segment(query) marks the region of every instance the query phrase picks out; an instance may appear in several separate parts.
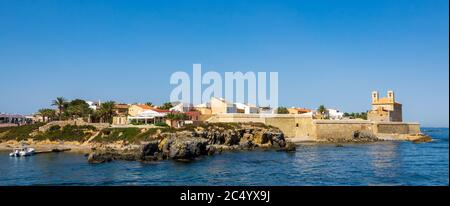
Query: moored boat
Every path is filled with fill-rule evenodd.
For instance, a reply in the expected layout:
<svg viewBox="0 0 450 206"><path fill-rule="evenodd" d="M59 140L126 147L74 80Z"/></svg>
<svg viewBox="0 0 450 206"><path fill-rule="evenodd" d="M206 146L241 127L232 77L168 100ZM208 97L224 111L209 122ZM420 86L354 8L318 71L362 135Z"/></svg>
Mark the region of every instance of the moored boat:
<svg viewBox="0 0 450 206"><path fill-rule="evenodd" d="M9 155L9 156L14 157L30 156L35 154L35 149L33 148L23 147L21 148L15 148Z"/></svg>

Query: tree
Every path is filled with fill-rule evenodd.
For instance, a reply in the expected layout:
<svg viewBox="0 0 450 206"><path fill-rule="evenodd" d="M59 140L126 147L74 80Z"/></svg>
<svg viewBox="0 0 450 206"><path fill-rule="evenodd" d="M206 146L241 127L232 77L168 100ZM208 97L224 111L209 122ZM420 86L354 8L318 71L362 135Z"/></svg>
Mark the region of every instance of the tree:
<svg viewBox="0 0 450 206"><path fill-rule="evenodd" d="M362 119L367 120L367 112L355 113L351 112L353 113L347 113L347 112L342 116L347 117L351 119Z"/></svg>
<svg viewBox="0 0 450 206"><path fill-rule="evenodd" d="M188 115L187 115L184 113L170 113L166 115L166 118L170 120L187 120L189 118Z"/></svg>
<svg viewBox="0 0 450 206"><path fill-rule="evenodd" d="M152 102L146 102L145 104L151 107L153 107L154 106Z"/></svg>
<svg viewBox="0 0 450 206"><path fill-rule="evenodd" d="M169 102L164 103L161 107L160 105L159 109L165 110L168 110L174 106Z"/></svg>
<svg viewBox="0 0 450 206"><path fill-rule="evenodd" d="M99 109L98 109L94 111L93 111L91 115L90 116L90 121L93 122L100 122L101 118L101 115Z"/></svg>
<svg viewBox="0 0 450 206"><path fill-rule="evenodd" d="M289 114L289 112L287 108L285 107L278 107L277 109L277 113L280 114Z"/></svg>
<svg viewBox="0 0 450 206"><path fill-rule="evenodd" d="M114 108L115 102L113 101L108 101L101 104L99 109L98 112L101 119L107 122L111 123L113 115L114 115Z"/></svg>
<svg viewBox="0 0 450 206"><path fill-rule="evenodd" d="M361 118L365 120L367 120L367 112L362 112L361 114Z"/></svg>
<svg viewBox="0 0 450 206"><path fill-rule="evenodd" d="M75 99L68 103L67 108L65 110L67 114L68 115L74 118L79 117L86 117L90 114L92 114L93 110L89 108L89 105L83 100L79 99Z"/></svg>
<svg viewBox="0 0 450 206"><path fill-rule="evenodd" d="M42 108L44 109L39 109L38 112L42 117L44 122L48 122L48 121L53 119L56 115L56 114L55 110L46 108Z"/></svg>
<svg viewBox="0 0 450 206"><path fill-rule="evenodd" d="M67 104L67 102L65 98L63 97L57 97L54 101L53 99L52 106L57 106L58 110L59 121L60 120L62 119L62 115Z"/></svg>
<svg viewBox="0 0 450 206"><path fill-rule="evenodd" d="M326 107L324 105L320 105L317 110L320 114L325 114L326 111Z"/></svg>

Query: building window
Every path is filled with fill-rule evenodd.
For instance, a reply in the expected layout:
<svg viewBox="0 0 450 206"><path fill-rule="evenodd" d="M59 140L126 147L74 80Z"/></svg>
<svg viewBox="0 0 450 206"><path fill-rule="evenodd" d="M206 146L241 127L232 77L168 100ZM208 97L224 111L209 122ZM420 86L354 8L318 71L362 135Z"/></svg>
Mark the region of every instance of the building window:
<svg viewBox="0 0 450 206"><path fill-rule="evenodd" d="M296 127L299 127L299 124L297 122Z"/></svg>

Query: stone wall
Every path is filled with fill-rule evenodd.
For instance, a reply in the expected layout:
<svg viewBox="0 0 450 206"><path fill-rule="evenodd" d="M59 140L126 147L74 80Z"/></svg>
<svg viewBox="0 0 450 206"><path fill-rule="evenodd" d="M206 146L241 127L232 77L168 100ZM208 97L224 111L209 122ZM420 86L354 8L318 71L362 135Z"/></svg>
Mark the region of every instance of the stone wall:
<svg viewBox="0 0 450 206"><path fill-rule="evenodd" d="M321 120L313 119L309 116L289 114L262 115L258 114L220 114L212 117L207 121L214 122L259 122L279 128L288 138L300 138L307 140L317 141L335 139L346 139L353 138L357 134L373 135L390 133L391 134L416 134L420 133L420 125L416 123L390 122L381 122L365 120Z"/></svg>
<svg viewBox="0 0 450 206"><path fill-rule="evenodd" d="M409 134L417 134L421 133L420 126L420 124L418 123L409 123L408 125L409 129L407 130L409 130Z"/></svg>
<svg viewBox="0 0 450 206"><path fill-rule="evenodd" d="M77 119L77 120L58 121L54 121L50 122L43 126L39 127L39 131L41 132L45 132L46 131L51 127L55 125L57 125L61 127L63 127L67 125L72 125L83 126L88 125L96 127L99 130L109 127L109 123L88 123L82 120Z"/></svg>
<svg viewBox="0 0 450 206"><path fill-rule="evenodd" d="M390 120L394 122L401 122L403 121L402 116L402 105L400 104L394 104L394 112L393 110L390 114Z"/></svg>
<svg viewBox="0 0 450 206"><path fill-rule="evenodd" d="M260 115L256 114L217 114L212 116L206 121L211 122L243 122L241 123L250 122L255 122L266 123L264 118Z"/></svg>
<svg viewBox="0 0 450 206"><path fill-rule="evenodd" d="M113 119L112 124L115 125L126 125L128 124L128 120L127 116L114 116Z"/></svg>
<svg viewBox="0 0 450 206"><path fill-rule="evenodd" d="M389 122L391 117L390 116L391 111L382 111L372 110L374 111L369 111L367 114L367 119L371 121L384 122Z"/></svg>
<svg viewBox="0 0 450 206"><path fill-rule="evenodd" d="M308 117L294 116L294 115L290 117L288 116L280 116L266 117L265 120L266 124L272 126L277 127L284 132L285 136L289 138L296 137L300 137L308 139L309 138L313 139L316 135L315 127L314 127L312 118Z"/></svg>
<svg viewBox="0 0 450 206"><path fill-rule="evenodd" d="M374 123L375 127L375 133L392 134L415 134L420 133L420 125L417 123L409 123L391 122L377 122L379 123Z"/></svg>
<svg viewBox="0 0 450 206"><path fill-rule="evenodd" d="M315 129L312 123L312 118L309 116L294 114L217 114L210 118L207 122L239 122L243 123L254 122L258 122L266 124L272 126L277 127L282 130L286 137L296 137L311 138L315 137Z"/></svg>
<svg viewBox="0 0 450 206"><path fill-rule="evenodd" d="M292 128L295 128L295 118L289 117L273 117L271 118L265 118L265 121L267 125L270 125L278 128L283 131L284 135L287 137L294 137L296 134L296 130Z"/></svg>
<svg viewBox="0 0 450 206"><path fill-rule="evenodd" d="M374 135L373 125L372 122L363 120L314 120L313 122L316 132L315 136L317 141L334 139L336 140L343 139L352 139L357 135L363 133L367 135Z"/></svg>

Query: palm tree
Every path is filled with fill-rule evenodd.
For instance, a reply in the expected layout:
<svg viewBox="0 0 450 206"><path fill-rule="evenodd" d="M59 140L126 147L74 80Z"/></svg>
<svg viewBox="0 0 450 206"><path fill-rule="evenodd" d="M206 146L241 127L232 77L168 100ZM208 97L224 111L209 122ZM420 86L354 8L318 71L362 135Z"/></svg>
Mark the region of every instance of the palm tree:
<svg viewBox="0 0 450 206"><path fill-rule="evenodd" d="M46 108L44 108L39 110L38 109L38 113L42 116L44 122L47 122L55 116L55 110ZM46 119L47 116L47 121Z"/></svg>
<svg viewBox="0 0 450 206"><path fill-rule="evenodd" d="M167 119L172 120L187 120L189 117L184 113L168 113L166 116Z"/></svg>
<svg viewBox="0 0 450 206"><path fill-rule="evenodd" d="M67 102L65 98L63 97L57 97L54 101L53 99L52 106L57 106L59 111L58 112L60 122L62 118L62 114L64 110L66 105L67 105Z"/></svg>
<svg viewBox="0 0 450 206"><path fill-rule="evenodd" d="M326 109L324 105L320 105L317 110L320 114L324 114L326 111Z"/></svg>
<svg viewBox="0 0 450 206"><path fill-rule="evenodd" d="M164 103L161 107L160 105L159 109L168 110L173 107L172 103L168 102Z"/></svg>
<svg viewBox="0 0 450 206"><path fill-rule="evenodd" d="M107 122L111 122L111 120L114 114L114 108L115 102L113 101L108 101L106 102L105 102L100 105L99 114L102 120L106 120Z"/></svg>
<svg viewBox="0 0 450 206"><path fill-rule="evenodd" d="M287 108L285 107L278 107L277 109L277 113L280 114L289 114L289 112Z"/></svg>

